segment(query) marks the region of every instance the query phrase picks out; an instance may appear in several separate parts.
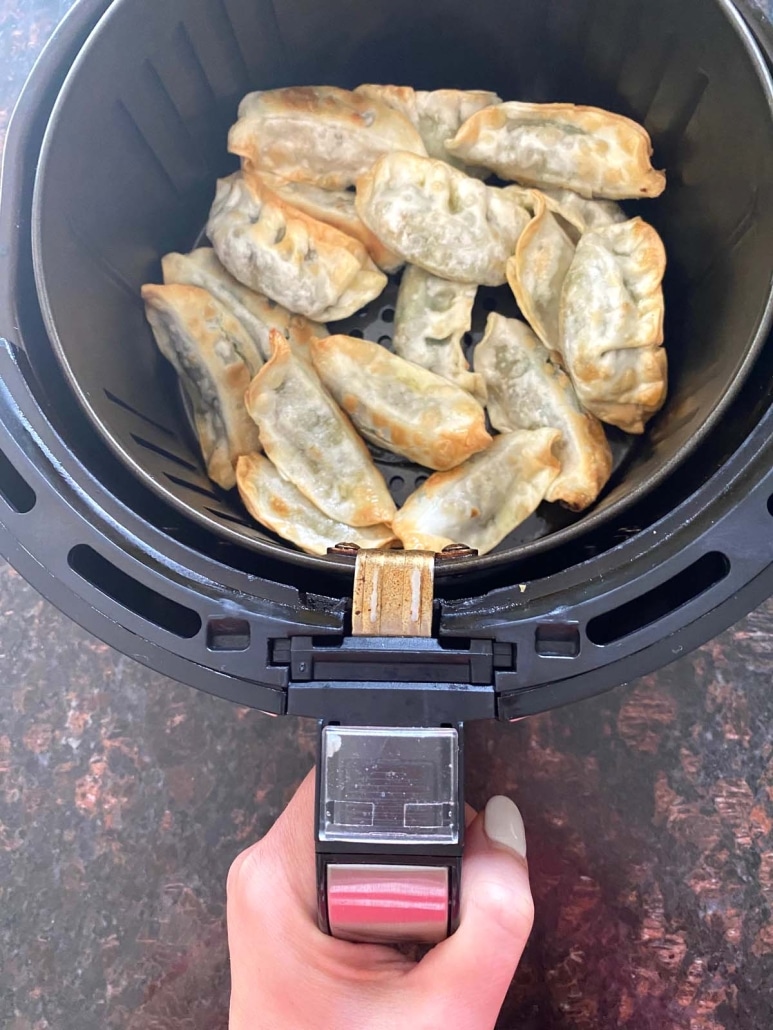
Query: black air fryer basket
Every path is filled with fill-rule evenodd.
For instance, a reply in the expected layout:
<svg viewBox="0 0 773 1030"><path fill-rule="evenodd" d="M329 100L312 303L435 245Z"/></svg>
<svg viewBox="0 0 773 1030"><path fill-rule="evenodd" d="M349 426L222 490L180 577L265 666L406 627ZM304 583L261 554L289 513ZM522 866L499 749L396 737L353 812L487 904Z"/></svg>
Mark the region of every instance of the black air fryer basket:
<svg viewBox="0 0 773 1030"><path fill-rule="evenodd" d="M358 725L457 725L474 718L514 719L605 690L663 664L712 637L773 592L773 342L770 338L773 277L773 32L746 0L484 0L474 6L458 0L325 0L80 0L52 40L27 85L9 133L2 184L0 315L0 550L46 596L85 627L133 657L181 681L272 714L290 713ZM308 558L252 524L239 504L207 480L174 378L157 353L139 301L140 284L159 280L159 258L168 251L190 249L201 235L217 178L236 167L224 144L239 100L247 91L292 84L355 85L362 81L495 90L508 99L572 101L606 107L642 121L654 139L656 166L668 170L667 193L637 210L662 233L669 256L666 295L670 396L663 412L634 446L615 439L617 466L610 488L590 514L539 513L490 556L437 560L432 639L391 643L350 637L354 557ZM390 295L346 325L374 340L390 336ZM411 491L421 470L388 462L382 466L398 501Z"/></svg>

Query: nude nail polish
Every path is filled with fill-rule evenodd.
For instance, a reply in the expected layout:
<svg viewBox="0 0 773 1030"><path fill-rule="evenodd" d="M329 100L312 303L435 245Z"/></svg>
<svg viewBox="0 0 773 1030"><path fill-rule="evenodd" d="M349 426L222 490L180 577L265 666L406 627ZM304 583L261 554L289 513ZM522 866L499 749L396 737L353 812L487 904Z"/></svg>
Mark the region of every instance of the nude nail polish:
<svg viewBox="0 0 773 1030"><path fill-rule="evenodd" d="M486 805L484 817L484 830L489 840L497 846L508 850L525 859L527 851L524 824L521 814L518 808L510 798L503 796L495 796L490 799Z"/></svg>

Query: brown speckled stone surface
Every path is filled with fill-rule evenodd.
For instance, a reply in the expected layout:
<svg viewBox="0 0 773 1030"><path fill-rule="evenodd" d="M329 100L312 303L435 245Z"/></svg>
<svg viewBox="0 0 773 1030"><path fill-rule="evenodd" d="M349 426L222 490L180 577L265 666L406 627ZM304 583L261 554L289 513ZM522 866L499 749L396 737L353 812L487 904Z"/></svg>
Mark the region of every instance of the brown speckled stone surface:
<svg viewBox="0 0 773 1030"><path fill-rule="evenodd" d="M0 1024L6 1030L218 1030L227 1024L228 972L223 916L225 876L232 857L269 827L313 761L313 728L240 710L159 677L92 639L45 603L6 565L0 567ZM538 922L500 1023L506 1030L768 1030L773 1024L773 606L770 602L723 636L669 668L597 700L513 726L478 725L469 731L469 801L480 806L492 793L510 793L520 802L527 824ZM66 0L0 0L0 135L31 62L69 4Z"/></svg>

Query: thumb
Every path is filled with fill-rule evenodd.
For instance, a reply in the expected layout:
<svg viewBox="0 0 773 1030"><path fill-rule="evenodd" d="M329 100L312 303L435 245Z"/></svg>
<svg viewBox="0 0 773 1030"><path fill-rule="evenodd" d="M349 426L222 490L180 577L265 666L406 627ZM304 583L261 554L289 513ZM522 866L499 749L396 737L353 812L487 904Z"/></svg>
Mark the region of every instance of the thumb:
<svg viewBox="0 0 773 1030"><path fill-rule="evenodd" d="M446 997L456 1013L454 1026L493 1027L532 928L534 913L527 866L524 826L519 810L511 800L502 796L492 798L468 828L463 864L460 926L456 933L431 951L413 972L418 987L433 992L436 999Z"/></svg>

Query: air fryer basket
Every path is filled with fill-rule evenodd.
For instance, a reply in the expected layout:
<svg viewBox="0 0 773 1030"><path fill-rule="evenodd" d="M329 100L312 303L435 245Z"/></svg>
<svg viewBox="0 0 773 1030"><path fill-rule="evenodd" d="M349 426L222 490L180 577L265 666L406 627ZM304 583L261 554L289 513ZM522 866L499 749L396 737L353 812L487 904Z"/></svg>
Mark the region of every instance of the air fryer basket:
<svg viewBox="0 0 773 1030"><path fill-rule="evenodd" d="M215 176L231 168L223 142L239 96L249 88L295 82L388 81L495 88L505 95L602 103L644 119L671 180L667 195L642 210L662 231L672 256L667 283L672 399L597 512L562 530L488 559L460 561L438 568L433 645L445 674L398 698L448 722L490 716L513 719L595 693L656 668L714 635L773 592L773 345L766 338L770 287L771 83L744 21L727 0L661 0L647 6L617 0L487 3L475 9L439 0L426 4L235 0L78 0L31 76L9 130L3 168L0 245L0 551L47 597L92 632L139 660L179 680L264 711L329 717L345 688L358 682L349 635L352 559L309 559L245 526L242 513L204 479L173 381L154 350L136 294L140 282L157 277L160 253L192 244L204 221ZM388 722L379 688L348 690L349 713ZM771 60L773 31L737 0ZM32 236L37 248L38 294L33 273ZM31 186L39 169L34 220Z"/></svg>
<svg viewBox="0 0 773 1030"><path fill-rule="evenodd" d="M669 256L666 335L671 383L669 402L641 441L611 432L619 466L610 487L592 514L579 517L547 505L507 540L486 563L506 563L586 534L674 471L719 419L757 355L768 327L773 258L773 137L768 80L751 58L740 24L729 5L715 0L576 2L457 3L259 4L222 0L117 0L78 59L59 99L46 138L36 186L34 239L36 272L46 325L74 390L99 431L130 468L190 518L245 545L309 566L321 566L250 523L235 494L225 495L207 479L173 376L156 349L139 303L139 286L160 279L160 257L169 250L190 250L206 218L216 179L236 167L224 144L239 99L247 90L296 83L383 81L433 88L451 85L495 89L505 98L573 101L607 106L643 121L654 137L657 165L666 167L670 184L664 197L637 209L663 233ZM370 308L339 328L389 343L395 287ZM384 454L381 465L399 503L412 491L425 472ZM480 338L489 296L482 290L474 336Z"/></svg>

